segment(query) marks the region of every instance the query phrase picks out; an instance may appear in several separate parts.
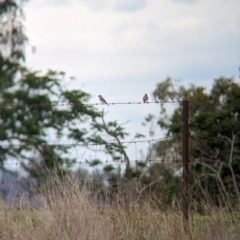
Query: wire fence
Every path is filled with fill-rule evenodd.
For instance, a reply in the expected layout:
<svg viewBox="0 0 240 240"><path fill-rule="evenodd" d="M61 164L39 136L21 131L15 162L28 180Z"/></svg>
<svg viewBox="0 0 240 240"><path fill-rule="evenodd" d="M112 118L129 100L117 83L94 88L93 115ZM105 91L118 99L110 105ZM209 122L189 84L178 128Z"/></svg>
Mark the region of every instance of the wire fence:
<svg viewBox="0 0 240 240"><path fill-rule="evenodd" d="M116 177L116 182L123 181L125 177L126 165L129 164L137 173L137 169L141 169L145 170L150 168L152 164L157 164L155 163L163 164L167 162L171 163L176 162L180 163L180 159L163 159L160 157L153 156L152 149L154 144L166 144L170 138L163 138L120 142L121 146L127 146L126 152L129 159L126 160L122 154L118 159L114 159L109 154L105 152L105 146L98 144L71 144L69 143L61 144L5 144L1 145L2 148L15 148L17 149L25 146L29 147L28 158L20 158L22 157L8 159L7 161L1 163L1 168L2 172L1 177L1 188L6 196L11 190L4 190L4 189L10 186L12 187L11 192L14 193L14 185L17 191L17 186L21 187L22 181L26 181L26 177L31 178L31 171L35 166L35 162L29 159L34 159L34 148L40 146L46 148L52 156L52 160L55 161L54 157L55 157L50 147L69 148L65 158L66 160L62 162L62 168L68 169L74 172L80 172L86 169L89 173L89 177L80 177L79 180L85 180L89 182L100 182L110 185L109 177ZM149 149L148 156L141 156L139 151L144 149ZM42 168L48 171L47 166L44 166L44 163L38 162L38 168ZM136 175L132 181L140 181L141 176ZM109 147L117 142L106 142ZM34 169L40 174L41 169ZM29 188L28 195L32 194ZM20 195L19 193L15 193L16 197ZM97 175L100 179L94 179ZM71 165L70 169L66 166Z"/></svg>
<svg viewBox="0 0 240 240"><path fill-rule="evenodd" d="M51 193L57 194L62 199L64 195L62 188L59 192L56 184L56 191L53 185L49 185L53 178L59 176L63 179L71 179L72 183L79 184L80 189L85 185L90 195L95 197L95 205L109 205L126 204L130 205L139 204L150 198L153 205L163 209L170 206L176 209L182 207L182 175L184 171L183 158L183 139L182 130L178 134L167 137L126 141L108 141L104 144L94 143L72 143L68 142L58 143L36 143L30 139L26 142L8 143L4 142L0 143L0 154L4 155L8 151L8 158L0 162L0 187L3 201L5 205L18 208L23 205L23 201L30 202L31 208L43 206L47 197L43 192L51 187ZM233 147L232 139L222 137L194 136L190 131L188 135L189 147L189 158L187 163L190 170L188 175L190 212L192 213L206 214L217 207L229 208L232 212L235 204L240 202L240 174L232 168L239 166L236 162L232 162ZM109 105L160 104L182 104L183 101L174 101L136 102L108 103ZM214 147L207 150L201 148L205 140L209 143L219 142L223 144L225 149L224 155ZM46 107L46 104L9 104L1 105L1 108L35 107ZM226 217L226 222L231 222L239 220L239 213L235 211L230 220ZM55 103L47 106L69 107L77 104ZM121 151L114 155L109 149L116 147L121 147ZM38 154L39 149L44 149L47 161ZM103 105L98 103L84 104L86 106L92 106ZM234 144L240 144L239 139L235 139ZM211 102L201 102L201 104L211 104ZM216 221L205 218L204 221ZM58 150L62 159L58 158Z"/></svg>

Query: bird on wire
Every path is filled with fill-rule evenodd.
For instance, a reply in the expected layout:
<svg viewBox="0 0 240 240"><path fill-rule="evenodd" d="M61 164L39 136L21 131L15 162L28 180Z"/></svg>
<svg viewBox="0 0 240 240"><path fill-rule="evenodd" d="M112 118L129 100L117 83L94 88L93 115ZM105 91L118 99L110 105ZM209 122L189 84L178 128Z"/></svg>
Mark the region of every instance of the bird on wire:
<svg viewBox="0 0 240 240"><path fill-rule="evenodd" d="M143 101L145 104L148 100L148 95L146 93L143 97Z"/></svg>
<svg viewBox="0 0 240 240"><path fill-rule="evenodd" d="M98 95L100 101L105 104L109 106L107 102L102 96L103 95Z"/></svg>

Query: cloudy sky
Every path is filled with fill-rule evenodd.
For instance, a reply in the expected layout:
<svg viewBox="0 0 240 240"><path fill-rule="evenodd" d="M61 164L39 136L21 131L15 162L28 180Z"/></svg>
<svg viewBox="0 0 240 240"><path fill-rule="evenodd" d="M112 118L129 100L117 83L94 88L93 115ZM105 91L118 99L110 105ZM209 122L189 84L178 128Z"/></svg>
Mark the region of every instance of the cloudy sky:
<svg viewBox="0 0 240 240"><path fill-rule="evenodd" d="M213 79L223 75L229 77L233 76L238 80L240 60L240 16L239 12L240 6L239 0L123 0L32 0L27 3L24 9L26 17L25 25L29 41L27 48L27 65L34 69L45 70L49 68L66 72L68 76L73 76L77 79L67 87L72 88L81 88L92 95L91 103L99 102L97 96L101 93L109 102L140 101L144 93L151 94L157 83L169 76L183 84L188 84L192 82L206 86L211 86ZM154 104L148 105L117 105L104 108L108 110L108 119L117 119L121 122L132 120L126 127L132 132L147 132L141 128L141 122L148 113L158 114L160 108ZM31 45L36 46L36 53L32 54ZM155 137L160 137L161 133L157 133Z"/></svg>

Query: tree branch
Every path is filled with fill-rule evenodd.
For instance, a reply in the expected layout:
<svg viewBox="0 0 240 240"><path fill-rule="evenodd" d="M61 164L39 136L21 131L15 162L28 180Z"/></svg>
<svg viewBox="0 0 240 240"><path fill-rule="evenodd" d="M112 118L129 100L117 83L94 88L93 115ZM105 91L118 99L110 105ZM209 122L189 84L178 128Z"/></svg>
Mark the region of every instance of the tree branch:
<svg viewBox="0 0 240 240"><path fill-rule="evenodd" d="M237 183L233 169L232 164L233 152L235 139L236 135L240 133L240 130L235 136L233 133L233 138L231 142L231 149L229 162L228 166L231 172L232 178L233 178L233 182L237 196L240 202L240 193L238 188Z"/></svg>
<svg viewBox="0 0 240 240"><path fill-rule="evenodd" d="M136 203L138 203L144 191L148 188L152 186L159 181L163 180L163 178L161 175L159 178L150 183L145 186L138 192L138 196L135 202Z"/></svg>
<svg viewBox="0 0 240 240"><path fill-rule="evenodd" d="M116 131L113 131L115 132L109 130L104 120L103 113L101 119L102 117L103 126L102 126L104 130L105 130L107 134L113 137L117 142L120 149L121 154L123 154L124 158L127 163L125 172L125 176L127 176L129 172L130 166L130 160L123 147L119 138L116 133Z"/></svg>
<svg viewBox="0 0 240 240"><path fill-rule="evenodd" d="M220 176L220 170L222 167L222 162L219 168L219 171L217 171L212 167L205 163L201 162L194 162L197 164L204 166L208 168L213 172L214 172L218 180L219 181L223 191L228 199L229 197L229 195L226 189Z"/></svg>

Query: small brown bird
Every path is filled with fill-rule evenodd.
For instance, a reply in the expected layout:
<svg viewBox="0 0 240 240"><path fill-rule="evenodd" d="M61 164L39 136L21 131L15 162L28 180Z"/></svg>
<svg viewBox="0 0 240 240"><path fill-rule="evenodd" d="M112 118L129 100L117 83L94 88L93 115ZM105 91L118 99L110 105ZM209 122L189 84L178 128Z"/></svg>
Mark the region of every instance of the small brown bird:
<svg viewBox="0 0 240 240"><path fill-rule="evenodd" d="M109 106L106 100L100 95L98 95L100 101L103 103L107 104Z"/></svg>
<svg viewBox="0 0 240 240"><path fill-rule="evenodd" d="M148 100L148 95L146 93L143 97L143 101L145 104Z"/></svg>

